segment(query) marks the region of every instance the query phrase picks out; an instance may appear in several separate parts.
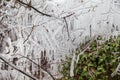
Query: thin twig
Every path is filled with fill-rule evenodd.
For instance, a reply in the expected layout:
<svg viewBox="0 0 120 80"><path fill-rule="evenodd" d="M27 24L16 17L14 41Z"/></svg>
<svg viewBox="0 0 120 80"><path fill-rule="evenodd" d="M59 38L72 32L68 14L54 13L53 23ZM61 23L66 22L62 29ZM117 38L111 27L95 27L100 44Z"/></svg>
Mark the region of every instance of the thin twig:
<svg viewBox="0 0 120 80"><path fill-rule="evenodd" d="M28 6L28 7L33 9L37 12L43 15L50 17L53 17L51 15L44 13L40 11L34 7L28 4L23 2L24 1L18 0L16 1L19 2L21 4Z"/></svg>
<svg viewBox="0 0 120 80"><path fill-rule="evenodd" d="M11 63L5 58L2 55L0 55L0 59L9 65L10 66L13 68L18 71L21 72L23 74L34 80L39 80L35 77L21 70L17 67ZM1 53L0 53L1 54Z"/></svg>
<svg viewBox="0 0 120 80"><path fill-rule="evenodd" d="M70 35L68 25L66 18L65 17L63 18L64 20L67 31L68 35L68 40L70 37Z"/></svg>
<svg viewBox="0 0 120 80"><path fill-rule="evenodd" d="M31 35L33 31L35 26L33 25L32 29L30 33L27 37L23 43L23 44L28 40Z"/></svg>
<svg viewBox="0 0 120 80"><path fill-rule="evenodd" d="M73 14L69 14L61 18L66 18L70 17L76 13L71 13Z"/></svg>
<svg viewBox="0 0 120 80"><path fill-rule="evenodd" d="M90 24L90 37L92 37L92 26Z"/></svg>

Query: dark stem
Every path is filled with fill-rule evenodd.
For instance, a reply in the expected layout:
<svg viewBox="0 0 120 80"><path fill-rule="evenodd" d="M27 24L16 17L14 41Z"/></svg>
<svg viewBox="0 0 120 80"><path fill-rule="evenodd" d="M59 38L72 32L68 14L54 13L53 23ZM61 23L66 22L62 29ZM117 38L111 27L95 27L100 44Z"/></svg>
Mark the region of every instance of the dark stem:
<svg viewBox="0 0 120 80"><path fill-rule="evenodd" d="M19 2L19 3L27 6L33 9L37 12L43 15L50 17L53 17L51 15L44 13L40 11L34 7L28 4L23 2L24 1L18 0L16 1Z"/></svg>
<svg viewBox="0 0 120 80"><path fill-rule="evenodd" d="M64 20L67 31L68 35L68 40L70 37L70 35L68 25L66 18L65 17L63 18Z"/></svg>
<svg viewBox="0 0 120 80"><path fill-rule="evenodd" d="M90 38L92 36L92 32L91 25L90 26Z"/></svg>
<svg viewBox="0 0 120 80"><path fill-rule="evenodd" d="M31 75L21 70L17 67L11 63L9 63L9 61L7 59L0 55L0 59L13 68L18 71L25 75L34 80L38 80L38 79Z"/></svg>

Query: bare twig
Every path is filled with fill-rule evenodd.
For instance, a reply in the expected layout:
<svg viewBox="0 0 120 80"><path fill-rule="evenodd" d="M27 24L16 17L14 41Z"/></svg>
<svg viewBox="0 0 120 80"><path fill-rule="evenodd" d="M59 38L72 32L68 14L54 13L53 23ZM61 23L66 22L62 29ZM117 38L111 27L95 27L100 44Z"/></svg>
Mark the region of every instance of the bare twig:
<svg viewBox="0 0 120 80"><path fill-rule="evenodd" d="M18 71L21 72L23 74L34 80L39 80L35 77L19 69L19 68L12 64L12 63L9 63L9 61L1 55L0 55L0 58L3 61L13 68ZM0 53L1 54L1 53Z"/></svg>
<svg viewBox="0 0 120 80"><path fill-rule="evenodd" d="M67 15L61 18L66 18L70 17L76 13L72 13L72 14Z"/></svg>
<svg viewBox="0 0 120 80"><path fill-rule="evenodd" d="M28 4L23 2L24 1L18 0L16 1L19 2L21 4L28 6L28 7L33 9L37 12L43 15L50 17L53 17L51 15L44 13L40 11L34 7Z"/></svg>
<svg viewBox="0 0 120 80"><path fill-rule="evenodd" d="M65 25L67 29L68 37L69 40L70 36L68 25L66 18L64 16L63 20L64 18Z"/></svg>
<svg viewBox="0 0 120 80"><path fill-rule="evenodd" d="M28 40L31 35L33 31L35 26L33 25L32 29L30 33L27 37L23 43L23 44Z"/></svg>
<svg viewBox="0 0 120 80"><path fill-rule="evenodd" d="M92 37L92 27L91 29L92 26L90 24L90 37Z"/></svg>

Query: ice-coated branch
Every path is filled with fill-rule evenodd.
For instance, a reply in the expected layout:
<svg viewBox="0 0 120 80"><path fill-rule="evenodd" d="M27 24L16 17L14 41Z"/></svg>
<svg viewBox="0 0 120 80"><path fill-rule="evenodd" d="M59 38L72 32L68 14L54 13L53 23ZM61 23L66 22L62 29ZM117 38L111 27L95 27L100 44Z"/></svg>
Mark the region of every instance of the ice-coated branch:
<svg viewBox="0 0 120 80"><path fill-rule="evenodd" d="M45 72L49 75L50 75L53 80L56 80L52 74L41 66L32 60L27 57L24 56L20 54L15 54L20 56L24 58L25 58L30 61L34 64L36 65Z"/></svg>
<svg viewBox="0 0 120 80"><path fill-rule="evenodd" d="M111 75L113 77L118 74L119 76L120 74L120 62L116 69Z"/></svg>
<svg viewBox="0 0 120 80"><path fill-rule="evenodd" d="M17 67L11 63L6 58L1 55L0 55L0 58L3 62L7 63L10 66L21 73L29 77L30 78L34 80L38 80L37 78L29 74L28 73L21 70ZM1 53L0 53L1 54Z"/></svg>

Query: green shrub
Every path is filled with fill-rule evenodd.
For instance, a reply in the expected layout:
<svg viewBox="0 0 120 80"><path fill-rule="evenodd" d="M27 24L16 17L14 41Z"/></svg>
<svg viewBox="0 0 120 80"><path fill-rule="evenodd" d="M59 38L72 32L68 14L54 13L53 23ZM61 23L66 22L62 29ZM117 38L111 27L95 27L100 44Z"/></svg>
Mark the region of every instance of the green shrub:
<svg viewBox="0 0 120 80"><path fill-rule="evenodd" d="M74 76L72 77L70 77L70 70L71 60L72 60L71 58L67 58L66 61L64 61L62 65L62 69L60 71L63 76L64 77L59 80L120 80L120 76L118 75L117 75L113 77L111 77L111 73L113 73L114 72L116 68L119 63L118 57L120 57L120 37L119 37L115 39L111 38L103 43L104 44L99 44L99 41L102 40L102 37L100 36L89 45L89 49L86 49L83 54L79 56L79 61L73 66L75 67L74 70ZM79 54L80 50L79 48L77 49L76 50L76 57Z"/></svg>

